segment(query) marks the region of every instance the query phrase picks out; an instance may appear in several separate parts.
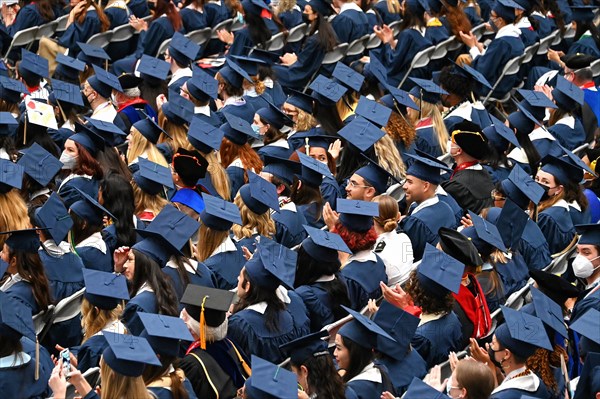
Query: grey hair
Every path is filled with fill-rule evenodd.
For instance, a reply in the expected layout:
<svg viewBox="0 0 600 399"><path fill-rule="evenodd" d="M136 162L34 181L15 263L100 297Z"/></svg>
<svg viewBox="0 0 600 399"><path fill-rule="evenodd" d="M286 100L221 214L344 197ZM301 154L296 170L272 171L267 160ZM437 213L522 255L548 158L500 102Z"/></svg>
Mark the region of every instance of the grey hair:
<svg viewBox="0 0 600 399"><path fill-rule="evenodd" d="M228 318L225 318L224 322L217 327L206 326L206 342L215 342L223 340L226 337L228 328ZM200 337L200 322L188 315L189 316L186 321L188 328L196 337Z"/></svg>
<svg viewBox="0 0 600 399"><path fill-rule="evenodd" d="M125 96L135 98L135 97L139 97L141 96L141 92L139 88L137 87L133 87L135 88L126 89L125 88L123 92Z"/></svg>

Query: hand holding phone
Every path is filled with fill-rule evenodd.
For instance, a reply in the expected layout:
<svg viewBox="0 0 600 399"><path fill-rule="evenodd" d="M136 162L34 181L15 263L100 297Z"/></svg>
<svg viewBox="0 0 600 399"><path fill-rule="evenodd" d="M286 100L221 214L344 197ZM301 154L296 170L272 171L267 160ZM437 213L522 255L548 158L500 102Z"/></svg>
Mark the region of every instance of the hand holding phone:
<svg viewBox="0 0 600 399"><path fill-rule="evenodd" d="M71 370L70 352L68 348L64 349L60 352L60 358L62 361L63 369L63 373L66 377L71 371Z"/></svg>

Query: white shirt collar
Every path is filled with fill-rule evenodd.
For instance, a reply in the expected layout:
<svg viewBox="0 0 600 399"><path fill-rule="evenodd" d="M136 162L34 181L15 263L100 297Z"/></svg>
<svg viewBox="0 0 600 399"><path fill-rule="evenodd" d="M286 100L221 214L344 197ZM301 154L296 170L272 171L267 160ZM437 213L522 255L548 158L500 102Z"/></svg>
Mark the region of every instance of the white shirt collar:
<svg viewBox="0 0 600 399"><path fill-rule="evenodd" d="M276 294L279 299L286 304L292 303L289 297L287 293L287 289L280 285L276 290ZM245 309L255 311L261 314L264 314L267 308L267 302L260 302L249 306Z"/></svg>
<svg viewBox="0 0 600 399"><path fill-rule="evenodd" d="M210 256L213 256L218 254L221 253L229 252L233 252L238 250L235 244L231 238L230 236L227 236L223 242L216 248Z"/></svg>
<svg viewBox="0 0 600 399"><path fill-rule="evenodd" d="M153 292L153 289L149 286L147 282L144 282L140 288L138 290L135 295L136 296L146 291L149 292Z"/></svg>
<svg viewBox="0 0 600 399"><path fill-rule="evenodd" d="M377 383L381 383L382 381L381 371L375 367L374 363L370 363L356 376L347 382L357 381L361 380L374 382Z"/></svg>
<svg viewBox="0 0 600 399"><path fill-rule="evenodd" d="M67 242L63 241L57 245L54 240L49 239L43 242L43 246L49 255L54 256L61 256L71 252L71 245Z"/></svg>
<svg viewBox="0 0 600 399"><path fill-rule="evenodd" d="M7 369L16 368L28 363L31 359L30 355L24 352L19 352L21 353L16 353L0 358L0 369Z"/></svg>
<svg viewBox="0 0 600 399"><path fill-rule="evenodd" d="M348 259L347 264L353 261L362 262L366 262L371 261L376 262L377 258L375 254L370 250L363 250L365 251L360 251L355 254L351 255Z"/></svg>
<svg viewBox="0 0 600 399"><path fill-rule="evenodd" d="M362 12L362 10L357 4L352 1L352 2L343 3L341 7L340 8L340 12L339 14L343 13L345 11L350 10L354 10Z"/></svg>
<svg viewBox="0 0 600 399"><path fill-rule="evenodd" d="M193 75L193 71L189 68L180 68L172 74L171 80L169 82L169 86L178 80L183 77L192 77Z"/></svg>
<svg viewBox="0 0 600 399"><path fill-rule="evenodd" d="M493 394L504 390L511 389L518 389L523 390L529 392L534 392L538 389L540 385L540 381L538 377L532 372L526 375L518 377L513 377L525 371L525 367L519 369L515 370L508 374L504 380L492 393Z"/></svg>
<svg viewBox="0 0 600 399"><path fill-rule="evenodd" d="M209 104L205 106L200 106L194 107L194 113L195 115L200 114L206 115L206 116L210 117L211 113Z"/></svg>
<svg viewBox="0 0 600 399"><path fill-rule="evenodd" d="M436 196L430 198L423 201L419 204L417 206L413 211L411 215L417 214L416 213L425 208L436 204L439 202L439 199L436 194Z"/></svg>
<svg viewBox="0 0 600 399"><path fill-rule="evenodd" d="M520 37L521 33L519 29L515 25L511 24L509 24L499 29L495 37L495 39L497 39L503 37Z"/></svg>
<svg viewBox="0 0 600 399"><path fill-rule="evenodd" d="M13 274L6 280L2 286L0 286L0 291L6 291L10 288L17 283L21 281L27 281L20 276L19 273L14 273L16 274Z"/></svg>
<svg viewBox="0 0 600 399"><path fill-rule="evenodd" d="M92 247L97 249L106 255L107 249L106 242L103 240L100 232L97 232L83 240L77 245L75 249L85 247Z"/></svg>
<svg viewBox="0 0 600 399"><path fill-rule="evenodd" d="M230 97L226 99L223 104L225 106L227 105L240 106L244 105L246 102L244 98L240 97Z"/></svg>

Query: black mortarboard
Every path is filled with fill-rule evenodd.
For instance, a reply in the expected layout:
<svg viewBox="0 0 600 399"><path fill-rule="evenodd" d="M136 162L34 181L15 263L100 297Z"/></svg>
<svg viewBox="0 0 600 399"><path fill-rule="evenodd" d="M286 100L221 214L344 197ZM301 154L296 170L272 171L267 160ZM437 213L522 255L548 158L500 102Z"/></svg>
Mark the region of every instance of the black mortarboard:
<svg viewBox="0 0 600 399"><path fill-rule="evenodd" d="M472 241L467 237L456 230L445 227L441 227L438 232L440 246L443 251L467 266L474 267L479 267L484 263Z"/></svg>

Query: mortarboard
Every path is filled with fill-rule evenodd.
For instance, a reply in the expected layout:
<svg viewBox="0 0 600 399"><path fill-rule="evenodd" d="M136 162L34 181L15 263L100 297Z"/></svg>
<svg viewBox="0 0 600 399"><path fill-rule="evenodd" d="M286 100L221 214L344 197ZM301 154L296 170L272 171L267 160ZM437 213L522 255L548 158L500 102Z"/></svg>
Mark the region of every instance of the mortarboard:
<svg viewBox="0 0 600 399"><path fill-rule="evenodd" d="M242 225L239 208L234 204L217 197L216 197L203 193L202 195L205 205L205 209L200 214L200 219L205 226L218 231L226 231L230 229L233 224Z"/></svg>
<svg viewBox="0 0 600 399"><path fill-rule="evenodd" d="M245 12L250 13L256 15L260 15L263 9L264 10L269 10L269 6L262 0L244 0L241 2L243 8Z"/></svg>
<svg viewBox="0 0 600 399"><path fill-rule="evenodd" d="M336 64L332 76L336 82L354 91L359 92L365 79L364 76L342 62L341 61Z"/></svg>
<svg viewBox="0 0 600 399"><path fill-rule="evenodd" d="M312 357L325 356L330 356L327 342L321 339L328 336L327 330L322 330L296 339L280 346L279 349L286 354L290 356L293 365L302 365L308 359Z"/></svg>
<svg viewBox="0 0 600 399"><path fill-rule="evenodd" d="M118 78L119 81L121 85L124 90L135 88L136 88L142 83L142 79L138 77L131 73L122 73Z"/></svg>
<svg viewBox="0 0 600 399"><path fill-rule="evenodd" d="M385 106L367 98L368 97L361 96L355 110L356 115L363 117L374 124L381 127L386 126L391 115L392 110Z"/></svg>
<svg viewBox="0 0 600 399"><path fill-rule="evenodd" d="M302 181L308 185L316 188L320 187L324 175L331 176L331 173L329 169L325 164L314 159L307 155L297 151L296 154L298 155L301 165L301 174L299 177Z"/></svg>
<svg viewBox="0 0 600 399"><path fill-rule="evenodd" d="M539 318L544 324L551 328L563 337L568 339L567 328L565 327L562 310L562 307L535 287L531 287L532 300L535 311L535 316Z"/></svg>
<svg viewBox="0 0 600 399"><path fill-rule="evenodd" d="M514 1L512 0L496 0L496 1L493 7L493 11L500 17L505 21L510 24L514 22L516 18L516 9L523 10L523 7Z"/></svg>
<svg viewBox="0 0 600 399"><path fill-rule="evenodd" d="M423 398L432 399L451 399L447 395L437 390L420 379L416 377L413 377L412 381L402 399L425 399Z"/></svg>
<svg viewBox="0 0 600 399"><path fill-rule="evenodd" d="M76 188L80 196L81 196L79 200L75 202L71 205L70 210L72 212L92 225L102 225L104 214L116 221L116 217L112 214L98 202L86 193Z"/></svg>
<svg viewBox="0 0 600 399"><path fill-rule="evenodd" d="M249 138L254 138L258 139L257 135L253 131L250 124L245 120L238 117L232 114L224 113L224 116L227 122L221 126L221 129L224 133L225 138L238 145L243 145L247 143Z"/></svg>
<svg viewBox="0 0 600 399"><path fill-rule="evenodd" d="M525 211L509 198L507 198L505 203L498 215L498 219L495 224L505 245L507 248L516 250L522 237L524 231L529 219L529 215ZM487 220L490 220L490 213L488 212Z"/></svg>
<svg viewBox="0 0 600 399"><path fill-rule="evenodd" d="M104 330L103 334L109 346L104 351L102 356L105 363L114 371L119 374L130 377L138 377L142 375L146 365L162 366L154 351L146 339L142 337L138 337L131 335L117 334Z"/></svg>
<svg viewBox="0 0 600 399"><path fill-rule="evenodd" d="M35 210L35 217L34 217L36 226L49 229L49 233L56 244L60 244L65 238L73 225L73 221L67 209L57 193L52 193L43 206Z"/></svg>
<svg viewBox="0 0 600 399"><path fill-rule="evenodd" d="M123 90L117 77L111 73L106 71L100 67L94 65L93 67L96 74L88 78L88 82L93 89L100 94L103 98L109 99L111 95L113 89L117 91L122 92Z"/></svg>
<svg viewBox="0 0 600 399"><path fill-rule="evenodd" d="M244 79L253 84L253 80L251 76L235 62L231 58L227 58L225 66L220 69L219 73L231 86L239 88L243 87L243 81Z"/></svg>
<svg viewBox="0 0 600 399"><path fill-rule="evenodd" d="M259 66L265 66L268 64L264 60L259 58L255 58L251 56L238 56L232 55L231 58L233 58L238 65L251 76L255 76L258 75L258 70Z"/></svg>
<svg viewBox="0 0 600 399"><path fill-rule="evenodd" d="M308 0L306 4L310 6L314 11L319 13L323 16L327 17L333 14L334 12L332 5L329 1L325 0Z"/></svg>
<svg viewBox="0 0 600 399"><path fill-rule="evenodd" d="M27 79L44 78L49 78L49 73L48 60L42 57L23 48L21 48L21 61L19 62L18 69L19 75Z"/></svg>
<svg viewBox="0 0 600 399"><path fill-rule="evenodd" d="M381 336L395 343L395 340L387 332L376 323L363 315L341 304L341 307L353 316L354 320L344 324L338 332L339 335L352 341L362 347L369 349L376 347L377 340Z"/></svg>
<svg viewBox="0 0 600 399"><path fill-rule="evenodd" d="M66 103L79 106L84 106L82 95L79 87L73 84L65 82L56 79L52 79L52 94L55 100Z"/></svg>
<svg viewBox="0 0 600 399"><path fill-rule="evenodd" d="M199 101L209 101L211 98L216 100L218 89L218 82L215 78L198 68L194 73L191 79L187 80L186 85L188 91L190 95Z"/></svg>
<svg viewBox="0 0 600 399"><path fill-rule="evenodd" d="M163 356L178 357L180 346L180 341L192 342L194 339L188 329L184 321L178 317L142 312L137 311L137 315L144 327L144 331L139 336L146 338L148 342L157 355Z"/></svg>
<svg viewBox="0 0 600 399"><path fill-rule="evenodd" d="M415 86L410 90L409 94L418 99L428 103L435 104L441 102L441 95L445 95L449 93L436 84L429 80L422 79L416 78L408 78L415 83Z"/></svg>
<svg viewBox="0 0 600 399"><path fill-rule="evenodd" d="M282 129L286 125L293 125L293 121L285 114L275 105L268 101L267 102L267 106L261 108L256 111L256 114L260 116L265 122L273 126L278 130Z"/></svg>
<svg viewBox="0 0 600 399"><path fill-rule="evenodd" d="M130 298L127 285L127 281L124 275L120 274L109 273L92 269L84 268L83 273L85 288L84 296L92 305L104 310L111 310L115 308L124 300L129 300Z"/></svg>
<svg viewBox="0 0 600 399"><path fill-rule="evenodd" d="M591 169L589 165L585 163L582 159L571 151L561 145L557 143L558 148L562 151L562 154L566 155L566 159L563 155L563 159L571 164L582 169L586 172L595 176L595 172Z"/></svg>
<svg viewBox="0 0 600 399"><path fill-rule="evenodd" d="M137 229L136 231L144 238L132 246L131 248L136 250L146 255L156 262L160 268L164 268L169 260L174 255L181 256L183 252L172 246L165 236L161 233L150 232L146 230Z"/></svg>
<svg viewBox="0 0 600 399"><path fill-rule="evenodd" d="M187 66L196 59L200 50L200 46L189 39L184 35L179 32L175 32L169 45L169 55L179 63L180 65Z"/></svg>
<svg viewBox="0 0 600 399"><path fill-rule="evenodd" d="M304 93L291 89L290 90L290 95L285 102L294 106L297 108L302 110L307 113L311 114L314 111L312 110L313 104L313 97L309 96Z"/></svg>
<svg viewBox="0 0 600 399"><path fill-rule="evenodd" d="M560 75L557 75L557 80L556 87L552 91L553 98L557 105L564 110L572 110L578 106L584 104L584 93L582 89L570 82Z"/></svg>
<svg viewBox="0 0 600 399"><path fill-rule="evenodd" d="M348 247L341 237L337 234L319 229L304 224L304 228L307 232L309 236L302 241L302 247L313 259L328 262L338 262L338 251L339 251L351 254L352 252Z"/></svg>
<svg viewBox="0 0 600 399"><path fill-rule="evenodd" d="M161 135L162 134L168 135L152 118L145 114L145 117L136 122L132 125L135 129L139 131L141 135L145 137L148 141L156 145L158 142Z"/></svg>
<svg viewBox="0 0 600 399"><path fill-rule="evenodd" d="M425 12L430 10L428 1L426 0L407 0L406 5L410 11L413 15L421 15Z"/></svg>
<svg viewBox="0 0 600 399"><path fill-rule="evenodd" d="M245 204L251 211L259 215L264 213L271 209L279 213L279 202L276 187L271 183L251 171L247 171L249 182L240 188L239 193Z"/></svg>
<svg viewBox="0 0 600 399"><path fill-rule="evenodd" d="M557 108L555 104L549 99L545 93L539 91L520 89L518 91L523 98L523 101L519 104L528 111L534 116L536 120L541 121L545 118L546 108L550 108L552 109Z"/></svg>
<svg viewBox="0 0 600 399"><path fill-rule="evenodd" d="M419 106L412 100L407 92L398 88L394 87L388 84L386 87L388 91L395 101L405 107L411 108L418 111L420 110ZM395 106L394 111L402 114Z"/></svg>
<svg viewBox="0 0 600 399"><path fill-rule="evenodd" d="M489 245L502 251L503 252L507 251L499 231L497 227L491 222L487 221L477 214L471 211L467 211L472 221L475 230L479 239L482 240Z"/></svg>
<svg viewBox="0 0 600 399"><path fill-rule="evenodd" d="M526 107L525 102L517 103L518 110L508 115L507 119L509 122L509 126L521 132L531 132L534 128L535 125L543 125L542 121L544 118L536 118L532 113L528 111Z"/></svg>
<svg viewBox="0 0 600 399"><path fill-rule="evenodd" d="M267 173L273 175L290 186L293 182L295 174L299 174L301 170L301 164L288 159L278 157L269 155L263 155L264 166L261 173Z"/></svg>
<svg viewBox="0 0 600 399"><path fill-rule="evenodd" d="M537 205L541 199L545 190L526 173L519 165L515 165L512 170L507 179L503 180L501 183L503 189L508 197L516 203L522 208L524 208L528 205L530 201Z"/></svg>
<svg viewBox="0 0 600 399"><path fill-rule="evenodd" d="M377 342L376 349L381 352L399 361L403 359L410 350L410 345L411 341L414 336L420 320L416 317L384 300L375 315L373 321L377 324L393 338L395 342L388 339L382 336L377 336Z"/></svg>
<svg viewBox="0 0 600 399"><path fill-rule="evenodd" d="M597 8L598 7L594 5L590 5L586 6L582 5L583 6L571 6L572 15L572 19L577 22L590 22L594 20L594 13Z"/></svg>
<svg viewBox="0 0 600 399"><path fill-rule="evenodd" d="M14 188L21 189L23 177L24 170L23 166L14 163L8 160L4 159L0 159L0 193L6 193L10 191Z"/></svg>
<svg viewBox="0 0 600 399"><path fill-rule="evenodd" d="M169 188L174 188L170 169L141 157L138 158L139 170L133 174L133 179L140 188L145 192L151 195L157 195L163 191L163 186Z"/></svg>
<svg viewBox="0 0 600 399"><path fill-rule="evenodd" d="M578 166L574 165L564 158L558 158L552 155L548 155L541 160L542 165L541 170L552 175L562 184L572 181L574 183L579 183L583 178L583 170Z"/></svg>
<svg viewBox="0 0 600 399"><path fill-rule="evenodd" d="M600 311L594 308L590 308L570 324L570 329L578 333L582 336L588 339L598 345L600 345Z"/></svg>
<svg viewBox="0 0 600 399"><path fill-rule="evenodd" d="M293 148L297 149L301 147L306 147L307 145L310 147L316 147L325 149L327 151L331 143L337 139L337 137L327 135L323 129L319 127L314 127L306 131L296 133L291 136L289 136L288 140Z"/></svg>
<svg viewBox="0 0 600 399"><path fill-rule="evenodd" d="M428 157L410 154L405 154L414 160L406 171L406 175L410 175L435 185L439 185L441 181L440 171L451 171L451 169L447 167L447 165L440 161L431 159Z"/></svg>
<svg viewBox="0 0 600 399"><path fill-rule="evenodd" d="M461 65L455 64L457 67L459 72L461 71L465 72L462 74L467 76L465 77L469 77L476 82L492 90L492 86L487 79L483 74L472 67L466 64Z"/></svg>
<svg viewBox="0 0 600 399"><path fill-rule="evenodd" d="M276 52L253 47L245 47L251 49L250 54L252 58L261 60L267 65L271 66L279 62L280 58L280 54Z"/></svg>
<svg viewBox="0 0 600 399"><path fill-rule="evenodd" d="M506 322L495 329L496 338L502 346L508 349L516 355L525 358L527 358L533 354L538 347L552 351L553 349L542 322L539 318L517 310L502 306L501 308Z"/></svg>
<svg viewBox="0 0 600 399"><path fill-rule="evenodd" d="M337 133L362 152L365 152L375 144L380 139L385 135L385 132L378 127L359 115Z"/></svg>
<svg viewBox="0 0 600 399"><path fill-rule="evenodd" d="M81 42L77 42L77 44L81 50L77 57L81 61L87 64L91 64L103 68L107 62L111 60L111 58L103 48L99 46Z"/></svg>
<svg viewBox="0 0 600 399"><path fill-rule="evenodd" d="M92 118L85 117L87 124L86 126L94 133L98 136L102 137L105 142L109 146L124 142L124 139L126 136L125 132L116 125L114 123Z"/></svg>
<svg viewBox="0 0 600 399"><path fill-rule="evenodd" d="M360 176L371 185L375 188L377 194L384 194L390 185L390 181L394 181L400 183L393 175L379 165L374 161L370 159L363 155L364 158L368 159L368 163L357 170L353 173Z"/></svg>
<svg viewBox="0 0 600 399"><path fill-rule="evenodd" d="M253 257L245 264L245 269L249 276L252 283L269 290L275 290L280 284L289 289L293 289L296 268L297 256L296 252L272 240L265 237L261 237L260 241L257 245L258 257L256 251Z"/></svg>
<svg viewBox="0 0 600 399"><path fill-rule="evenodd" d="M178 125L185 125L189 123L192 119L194 115L194 106L192 102L186 99L178 94L172 93L169 97L169 101L165 102L162 107L162 111L165 116L169 121Z"/></svg>
<svg viewBox="0 0 600 399"><path fill-rule="evenodd" d="M63 165L61 161L38 144L34 142L29 148L21 150L24 155L18 160L17 164L23 167L25 173L43 187L47 185L61 169Z"/></svg>
<svg viewBox="0 0 600 399"><path fill-rule="evenodd" d="M13 298L8 294L0 291L0 336L12 338L18 340L23 336L28 338L34 342L36 341L35 330L32 319L31 309L22 302Z"/></svg>
<svg viewBox="0 0 600 399"><path fill-rule="evenodd" d="M0 234L11 234L6 240L5 243L12 251L18 251L36 254L41 244L37 230L48 230L47 228L37 227L38 228L25 229L1 232Z"/></svg>
<svg viewBox="0 0 600 399"><path fill-rule="evenodd" d="M221 144L224 133L221 129L212 125L198 117L194 117L190 123L187 137L190 143L199 151L205 154L209 154L214 151L219 149Z"/></svg>
<svg viewBox="0 0 600 399"><path fill-rule="evenodd" d="M588 68L590 67L592 62L596 60L597 58L591 55L586 54L582 53L576 53L574 54L566 54L561 57L561 61L565 64L566 67L572 70L577 71L581 69Z"/></svg>
<svg viewBox="0 0 600 399"><path fill-rule="evenodd" d="M77 132L69 137L69 139L81 145L92 155L96 155L98 151L102 150L106 144L103 138L94 132L87 126L82 124L76 123Z"/></svg>
<svg viewBox="0 0 600 399"><path fill-rule="evenodd" d="M200 223L186 214L180 211L171 204L167 204L144 230L146 232L160 234L175 249L180 250L188 243L190 239L199 229Z"/></svg>
<svg viewBox="0 0 600 399"><path fill-rule="evenodd" d="M569 298L575 298L579 295L580 290L565 279L561 277L542 270L530 270L529 274L535 281L539 289L554 301L559 304L563 304Z"/></svg>
<svg viewBox="0 0 600 399"><path fill-rule="evenodd" d="M320 74L310 85L309 87L312 91L311 96L318 102L323 105L333 105L338 102L347 91L347 88L346 88L335 81L327 78Z"/></svg>
<svg viewBox="0 0 600 399"><path fill-rule="evenodd" d="M340 222L352 231L361 232L365 232L372 228L373 224L373 217L379 216L379 208L378 203L356 200L352 200L337 198L336 209L340 214Z"/></svg>
<svg viewBox="0 0 600 399"><path fill-rule="evenodd" d="M206 325L210 327L219 327L225 321L227 313L233 301L235 294L231 291L196 285L188 284L180 301L183 305L190 317L199 322L203 311Z"/></svg>
<svg viewBox="0 0 600 399"><path fill-rule="evenodd" d="M584 363L573 399L585 399L597 397L598 392L600 392L600 353L588 353ZM600 317L599 313L597 317Z"/></svg>
<svg viewBox="0 0 600 399"><path fill-rule="evenodd" d="M432 296L444 297L449 292L458 293L464 269L464 264L442 251L427 243L424 252L421 264L417 267L417 274L419 282Z"/></svg>
<svg viewBox="0 0 600 399"><path fill-rule="evenodd" d="M473 267L479 267L484 263L479 254L477 249L469 238L456 230L445 227L441 227L438 231L439 239L439 243L442 250L443 251L466 266Z"/></svg>
<svg viewBox="0 0 600 399"><path fill-rule="evenodd" d="M56 57L57 66L55 71L55 75L58 74L66 78L71 79L75 81L79 81L79 74L85 70L86 64L82 61L68 56L60 53L58 53ZM54 78L52 82L54 85Z"/></svg>
<svg viewBox="0 0 600 399"><path fill-rule="evenodd" d="M371 50L369 53L370 61L364 68L363 73L365 77L371 80L373 76L382 86L387 86L387 70L376 55Z"/></svg>
<svg viewBox="0 0 600 399"><path fill-rule="evenodd" d="M29 92L23 83L20 81L13 79L0 75L0 98L10 103L18 104L21 100L21 94L28 94Z"/></svg>
<svg viewBox="0 0 600 399"><path fill-rule="evenodd" d="M487 143L488 141L486 137L481 131L480 127L474 123L465 120L455 126L455 130L451 134L452 141L460 147L465 153L478 160L484 159L488 154Z"/></svg>
<svg viewBox="0 0 600 399"><path fill-rule="evenodd" d="M167 78L170 68L170 64L163 60L143 54L137 65L136 71L144 81L151 85L158 85Z"/></svg>
<svg viewBox="0 0 600 399"><path fill-rule="evenodd" d="M172 165L173 169L181 178L185 183L189 182L189 186L195 186L198 180L205 177L209 164L207 160L203 157L201 153L195 150L188 150L184 148L179 148L173 156Z"/></svg>
<svg viewBox="0 0 600 399"><path fill-rule="evenodd" d="M295 374L280 366L276 365L254 355L253 354L251 359L252 367L252 376L246 380L244 388L246 396L250 398L271 399L296 399L298 396L298 391L297 378ZM244 4L252 0L244 0Z"/></svg>
<svg viewBox="0 0 600 399"><path fill-rule="evenodd" d="M577 232L580 236L579 239L578 244L583 245L600 245L600 224L581 224L575 226Z"/></svg>
<svg viewBox="0 0 600 399"><path fill-rule="evenodd" d="M14 137L16 134L16 130L18 126L18 122L13 115L9 112L0 112L0 136L9 136Z"/></svg>
<svg viewBox="0 0 600 399"><path fill-rule="evenodd" d="M493 124L483 129L483 133L488 140L490 144L494 146L501 154L508 149L509 143L514 145L515 147L520 148L520 145L514 131L492 115L490 115Z"/></svg>

